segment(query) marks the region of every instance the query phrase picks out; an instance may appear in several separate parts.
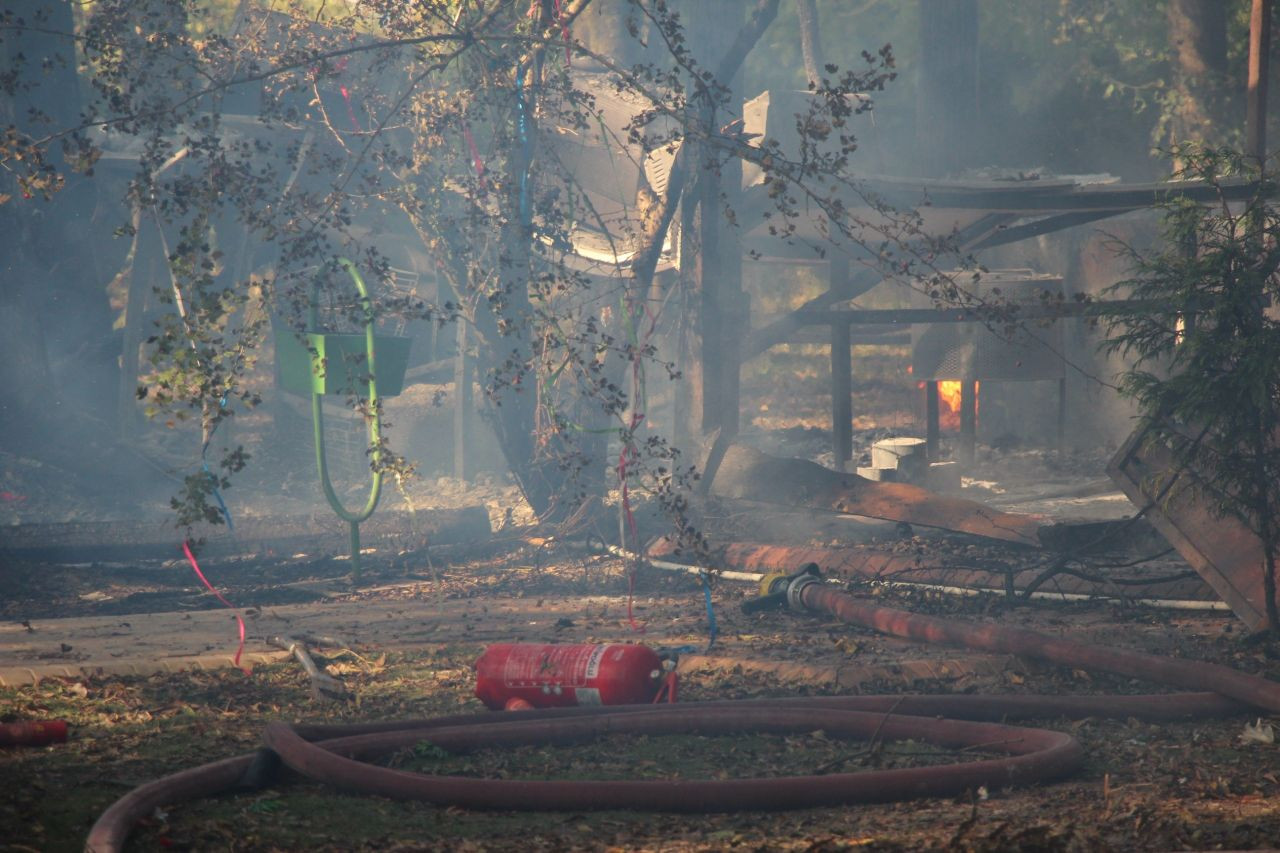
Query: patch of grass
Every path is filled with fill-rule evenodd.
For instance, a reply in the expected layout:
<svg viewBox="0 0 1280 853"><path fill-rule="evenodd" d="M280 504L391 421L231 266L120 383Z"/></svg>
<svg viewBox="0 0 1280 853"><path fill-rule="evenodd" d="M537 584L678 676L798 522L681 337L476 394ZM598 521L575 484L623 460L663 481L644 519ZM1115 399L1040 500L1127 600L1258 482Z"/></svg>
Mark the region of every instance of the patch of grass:
<svg viewBox="0 0 1280 853"><path fill-rule="evenodd" d="M568 747L530 746L483 749L456 756L425 742L396 754L388 764L394 768L437 775L499 779L622 780L672 780L780 777L926 765L973 759L974 753L963 755L913 741L868 744L831 737L821 731L786 735L744 733L719 736L685 735L615 735Z"/></svg>

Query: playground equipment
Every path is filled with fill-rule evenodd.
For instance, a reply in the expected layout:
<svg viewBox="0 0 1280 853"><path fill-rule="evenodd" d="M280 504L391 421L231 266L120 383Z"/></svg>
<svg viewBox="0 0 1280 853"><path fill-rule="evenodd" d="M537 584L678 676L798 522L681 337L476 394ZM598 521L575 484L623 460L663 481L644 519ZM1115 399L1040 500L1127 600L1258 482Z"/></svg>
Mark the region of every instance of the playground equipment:
<svg viewBox="0 0 1280 853"><path fill-rule="evenodd" d="M275 339L280 386L288 391L310 397L316 463L322 488L327 501L338 516L349 524L352 568L354 572L360 572L360 544L359 525L370 517L378 504L383 479L380 398L398 395L403 388L411 339L406 337L375 335L373 306L365 283L354 263L343 257L336 261L350 276L359 295L363 329L361 334L325 332L319 328L318 281L312 280L309 297L308 331L301 333L279 333ZM326 459L323 414L323 395L354 395L362 384L365 388L367 403L366 417L372 481L368 497L362 509L355 511L348 510L336 494L330 478Z"/></svg>

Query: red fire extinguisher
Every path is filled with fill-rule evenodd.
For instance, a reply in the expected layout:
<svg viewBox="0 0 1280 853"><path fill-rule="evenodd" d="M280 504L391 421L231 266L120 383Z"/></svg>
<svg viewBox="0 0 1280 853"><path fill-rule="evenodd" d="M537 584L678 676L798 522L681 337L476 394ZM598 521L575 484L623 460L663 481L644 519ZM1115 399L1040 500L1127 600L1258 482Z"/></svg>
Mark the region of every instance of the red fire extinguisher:
<svg viewBox="0 0 1280 853"><path fill-rule="evenodd" d="M0 746L40 746L67 741L67 722L63 720L42 720L40 721L24 721L0 724Z"/></svg>
<svg viewBox="0 0 1280 853"><path fill-rule="evenodd" d="M495 644L486 648L475 664L477 678L476 695L490 709L587 705L635 704L651 701L661 685L665 674L662 661L652 649L637 644L573 645L543 644Z"/></svg>

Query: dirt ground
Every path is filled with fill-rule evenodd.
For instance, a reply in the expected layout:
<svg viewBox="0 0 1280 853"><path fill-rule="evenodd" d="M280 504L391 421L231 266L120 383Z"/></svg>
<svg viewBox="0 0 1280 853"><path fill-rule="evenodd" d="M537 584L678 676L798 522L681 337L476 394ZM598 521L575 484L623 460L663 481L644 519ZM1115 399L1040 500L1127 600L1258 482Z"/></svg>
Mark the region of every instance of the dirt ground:
<svg viewBox="0 0 1280 853"><path fill-rule="evenodd" d="M250 613L250 637L291 625L291 607L341 611L348 649L323 649L318 660L352 692L345 704L314 700L300 667L289 661L256 665L249 675L231 667L139 676L81 676L0 689L0 720L64 717L73 731L67 744L0 752L0 820L6 850L78 849L97 814L133 786L198 763L254 750L268 720L326 722L401 719L484 709L475 698L471 664L488 642L638 642L681 651L682 701L858 692L1132 693L1160 689L1131 680L889 639L821 617L783 613L746 616L737 609L751 587L722 580L714 586L718 641L710 648L707 616L696 577L649 570L637 577L632 611L641 635L629 624L626 572L618 562L576 549L511 542L425 566L401 556L369 557L361 582L352 585L340 560L218 561L204 567L227 597ZM920 850L1246 849L1267 847L1280 837L1280 746L1241 741L1248 718L1154 724L1130 720L1044 720L1037 724L1073 733L1086 749L1085 769L1059 784L897 804L765 813L696 816L626 812L556 813L476 812L343 794L303 781L158 810L135 831L133 849L322 850L633 850ZM677 778L787 775L951 760L932 748L907 742L869 756L855 744L815 734L786 736L644 738L552 750L528 748L454 758L436 772L519 778ZM1244 642L1231 615L1119 609L1099 603L1010 606L1000 598L947 598L854 586L852 591L918 610L1074 634L1102 643L1230 664L1245 671L1280 677L1272 647ZM235 622L185 571L31 566L4 572L3 618L32 638L57 631L56 616L146 625L146 611L217 614L223 654L235 647ZM423 766L420 753L392 758L397 767Z"/></svg>
<svg viewBox="0 0 1280 853"><path fill-rule="evenodd" d="M401 493L389 490L383 505L396 510L483 503L497 533L490 544L370 552L357 582L340 551L209 557L201 568L246 620L245 672L231 665L239 631L231 613L202 587L181 556L63 564L8 558L0 572L0 722L62 717L72 732L64 745L0 750L0 850L76 850L103 809L137 785L205 762L256 750L268 721L364 722L486 711L475 697L473 662L490 642L640 642L679 656L680 701L863 693L1149 693L1165 688L1111 675L887 638L828 618L787 612L744 615L738 607L754 588L722 578L713 582L714 645L702 587L695 576L644 568L633 579L619 560L522 529L530 518L507 480L492 471L464 482L429 472ZM129 849L218 850L1013 850L1266 849L1280 840L1280 746L1241 738L1255 715L1175 723L1050 719L1031 724L1073 734L1084 747L1084 768L1060 782L885 805L712 815L611 812L480 812L347 794L297 779L259 790L156 809L134 832ZM460 775L540 779L621 779L773 777L931 764L973 757L919 743L863 744L814 732L784 736L630 737L555 749L529 747L445 757L423 746L390 757L391 766ZM996 594L965 598L850 581L849 592L914 611L1026 627L1118 647L1217 663L1280 680L1280 646L1248 640L1230 612L1156 610L1104 601L1015 603ZM983 447L965 482L965 495L1002 509L1065 518L1120 518L1134 511L1102 477L1107 448L1065 455L1029 446ZM1046 555L990 546L889 523L739 506L719 507L712 538L910 553L992 568L1034 570ZM0 452L0 523L163 517L168 481L155 485L153 502L129 506L89 500L72 470ZM830 462L830 434L824 428L821 372L750 398L745 438L766 452ZM227 494L235 512L264 516L313 509L315 485L305 461L279 455ZM912 395L884 382L860 388L856 458L875 440L910 426ZM327 635L342 645L317 647L316 661L350 691L347 702L313 698L303 669L267 639L288 632ZM1144 564L1154 574L1186 574L1176 555Z"/></svg>

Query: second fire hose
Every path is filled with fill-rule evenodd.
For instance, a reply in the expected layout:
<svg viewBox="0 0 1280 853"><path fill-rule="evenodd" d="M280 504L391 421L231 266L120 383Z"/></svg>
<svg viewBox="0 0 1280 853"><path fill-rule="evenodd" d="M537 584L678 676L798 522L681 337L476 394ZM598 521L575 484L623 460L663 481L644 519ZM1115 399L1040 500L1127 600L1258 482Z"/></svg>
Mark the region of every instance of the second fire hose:
<svg viewBox="0 0 1280 853"><path fill-rule="evenodd" d="M794 609L829 613L845 622L872 629L884 634L922 642L956 645L978 650L1015 655L1073 667L1090 668L1170 686L1211 691L1250 706L1280 713L1280 683L1215 664L1178 659L1085 643L1024 629L969 623L921 615L902 610L871 605L823 584L815 564L809 564L794 575L771 575L762 582L762 597L743 604L747 612L786 605Z"/></svg>

